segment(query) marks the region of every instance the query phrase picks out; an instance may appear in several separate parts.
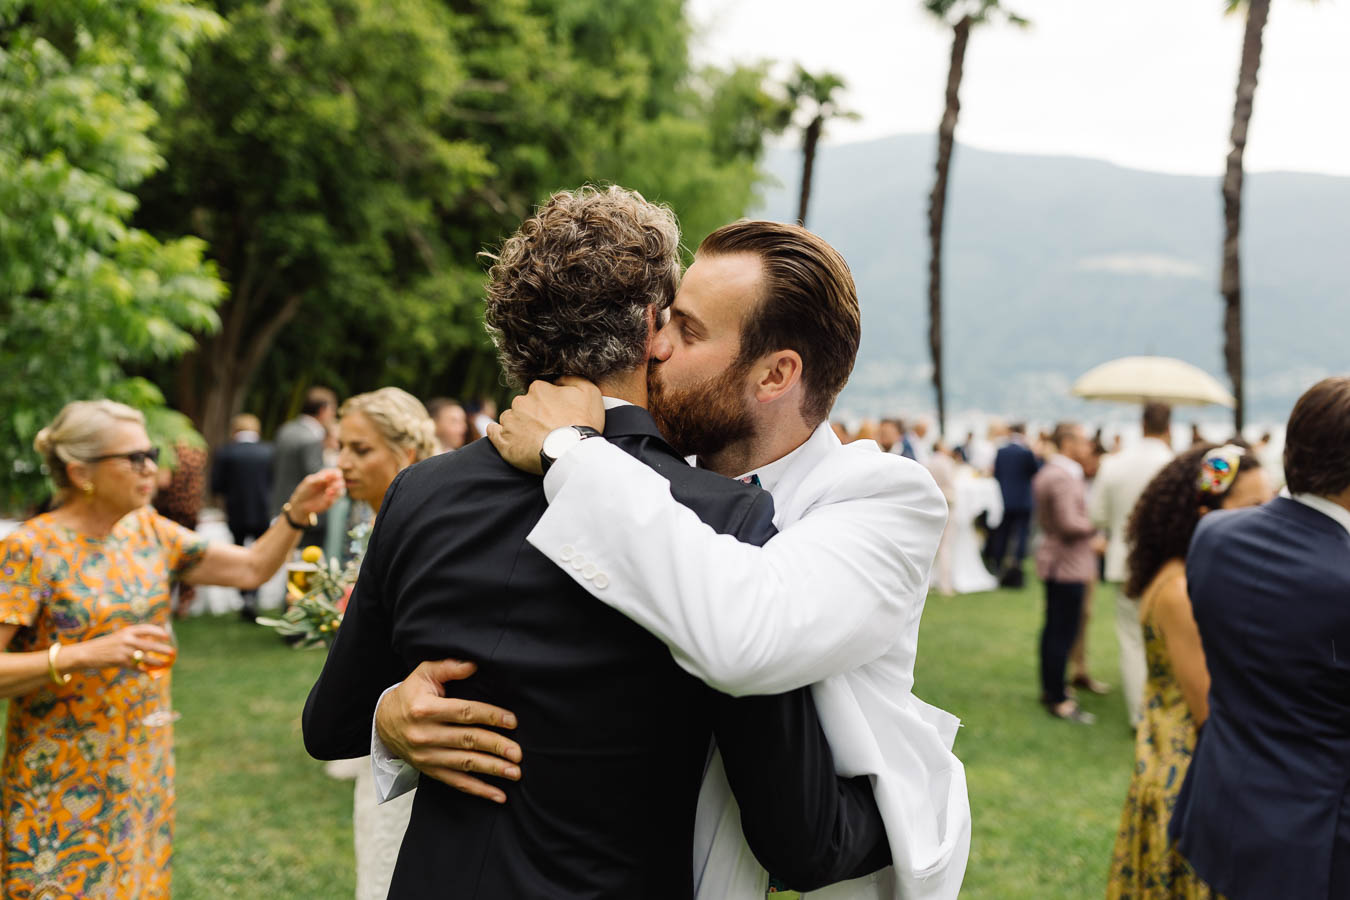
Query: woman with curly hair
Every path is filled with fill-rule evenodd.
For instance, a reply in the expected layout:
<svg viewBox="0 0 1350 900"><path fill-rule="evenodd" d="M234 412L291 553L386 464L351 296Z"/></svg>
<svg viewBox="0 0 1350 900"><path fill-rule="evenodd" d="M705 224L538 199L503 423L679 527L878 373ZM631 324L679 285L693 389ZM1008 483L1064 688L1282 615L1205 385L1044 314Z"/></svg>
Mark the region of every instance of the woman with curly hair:
<svg viewBox="0 0 1350 900"><path fill-rule="evenodd" d="M1273 498L1271 482L1250 450L1233 445L1199 444L1178 457L1152 480L1135 506L1126 531L1129 546L1127 596L1139 596L1148 668L1144 694L1144 717L1137 731L1135 765L1114 849L1107 894L1108 900L1197 899L1217 896L1196 875L1168 841L1168 823L1193 752L1198 730L1208 716L1209 677L1187 590L1185 564L1187 549L1200 519L1210 511L1260 505Z"/></svg>

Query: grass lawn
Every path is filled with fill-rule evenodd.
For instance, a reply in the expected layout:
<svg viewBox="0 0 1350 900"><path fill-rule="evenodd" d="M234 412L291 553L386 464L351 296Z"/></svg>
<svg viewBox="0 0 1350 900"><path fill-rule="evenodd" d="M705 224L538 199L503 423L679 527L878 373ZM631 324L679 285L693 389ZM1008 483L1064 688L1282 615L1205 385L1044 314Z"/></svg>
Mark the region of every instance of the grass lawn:
<svg viewBox="0 0 1350 900"><path fill-rule="evenodd" d="M924 618L916 690L921 697L960 715L965 725L955 747L967 769L975 825L971 860L962 896L974 900L1093 898L1103 896L1111 847L1132 763L1132 749L1119 692L1083 700L1100 720L1086 728L1053 720L1037 706L1036 651L1042 604L1039 585L1027 589L953 598L931 597ZM177 726L177 829L174 882L178 898L343 898L354 894L351 827L352 783L330 780L301 747L299 711L322 662L321 652L291 650L264 629L227 618L187 620L179 628L182 651L175 672L175 703L184 716ZM1100 590L1089 645L1096 676L1118 683L1110 589Z"/></svg>

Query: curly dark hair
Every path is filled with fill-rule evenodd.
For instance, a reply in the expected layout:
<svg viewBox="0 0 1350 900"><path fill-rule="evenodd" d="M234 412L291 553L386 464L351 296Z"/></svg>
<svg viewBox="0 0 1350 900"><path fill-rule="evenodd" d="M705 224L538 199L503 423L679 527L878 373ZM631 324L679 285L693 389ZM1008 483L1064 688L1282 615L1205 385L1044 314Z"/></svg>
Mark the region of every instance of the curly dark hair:
<svg viewBox="0 0 1350 900"><path fill-rule="evenodd" d="M1127 596L1138 599L1164 565L1172 559L1184 559L1203 512L1220 507L1232 488L1221 495L1202 493L1196 487L1205 455L1218 445L1200 442L1179 455L1158 473L1143 491L1130 516L1126 532L1129 554L1127 563L1128 575L1125 590ZM1260 467L1259 460L1245 447L1237 470L1240 474Z"/></svg>
<svg viewBox="0 0 1350 900"><path fill-rule="evenodd" d="M502 367L513 386L526 387L531 381L571 375L596 380L637 367L646 357L648 309L664 310L673 300L680 276L679 229L671 209L649 202L636 192L613 186L602 188L586 186L574 191L556 193L503 244L490 270L484 323L497 349Z"/></svg>

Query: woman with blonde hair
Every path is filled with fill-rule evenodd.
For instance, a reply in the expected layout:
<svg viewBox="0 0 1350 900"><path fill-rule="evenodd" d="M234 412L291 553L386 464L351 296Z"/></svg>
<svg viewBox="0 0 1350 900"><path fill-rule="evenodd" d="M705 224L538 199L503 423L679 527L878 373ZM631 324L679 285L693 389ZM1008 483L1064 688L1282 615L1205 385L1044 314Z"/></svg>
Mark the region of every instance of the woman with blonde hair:
<svg viewBox="0 0 1350 900"><path fill-rule="evenodd" d="M341 488L336 471L317 472L298 485L279 518L250 548L206 543L193 532L157 514L149 505L156 481L158 452L149 439L141 412L110 400L68 403L35 441L58 495L56 508L25 523L0 542L0 646L0 695L10 699L2 777L3 897L93 896L153 900L170 897L174 759L169 669L176 655L169 627L172 582L256 588L277 571L296 544L304 524L329 507Z"/></svg>
<svg viewBox="0 0 1350 900"><path fill-rule="evenodd" d="M387 387L349 398L339 411L339 464L350 499L368 504L377 515L390 483L403 468L436 454L440 450L434 422L421 402L400 388ZM358 900L383 900L388 894L393 870L411 811L413 792L377 805L370 760L368 756L355 762L354 829Z"/></svg>

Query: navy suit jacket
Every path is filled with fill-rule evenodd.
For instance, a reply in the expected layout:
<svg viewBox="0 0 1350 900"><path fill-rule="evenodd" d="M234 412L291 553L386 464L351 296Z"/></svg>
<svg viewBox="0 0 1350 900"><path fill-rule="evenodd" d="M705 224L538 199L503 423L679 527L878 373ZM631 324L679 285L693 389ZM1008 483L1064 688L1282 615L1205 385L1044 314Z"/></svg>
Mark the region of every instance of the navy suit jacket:
<svg viewBox="0 0 1350 900"><path fill-rule="evenodd" d="M1231 900L1315 900L1350 897L1350 536L1338 522L1297 501L1282 497L1261 508L1206 515L1193 539L1186 564L1189 591L1211 678L1210 711L1171 820L1171 834L1200 877Z"/></svg>
<svg viewBox="0 0 1350 900"><path fill-rule="evenodd" d="M274 448L267 442L241 442L233 441L215 450L211 479L211 493L224 496L229 525L237 540L247 535L256 537L268 529L273 513L270 502Z"/></svg>
<svg viewBox="0 0 1350 900"><path fill-rule="evenodd" d="M1040 464L1032 450L1020 443L1011 442L997 451L994 468L994 475L1002 491L1005 510L1016 512L1030 511L1033 507L1032 480L1039 470Z"/></svg>
<svg viewBox="0 0 1350 900"><path fill-rule="evenodd" d="M697 795L715 733L751 848L766 868L803 890L869 873L891 862L884 830L868 778L839 779L808 687L785 694L734 699L717 693L679 668L663 643L621 614L596 600L525 540L547 506L540 479L511 468L487 440L432 458L400 472L385 496L342 627L304 710L305 746L320 759L368 753L372 716L380 693L422 661L450 657L478 663L474 677L451 685L452 695L499 705L518 714L524 779L503 786L509 798L504 806L469 796L422 776L389 897L501 900L686 899L692 895L692 843ZM669 479L673 495L718 530L758 544L772 536L773 498L759 489L688 466L665 441L646 411L628 405L607 412L605 437Z"/></svg>

